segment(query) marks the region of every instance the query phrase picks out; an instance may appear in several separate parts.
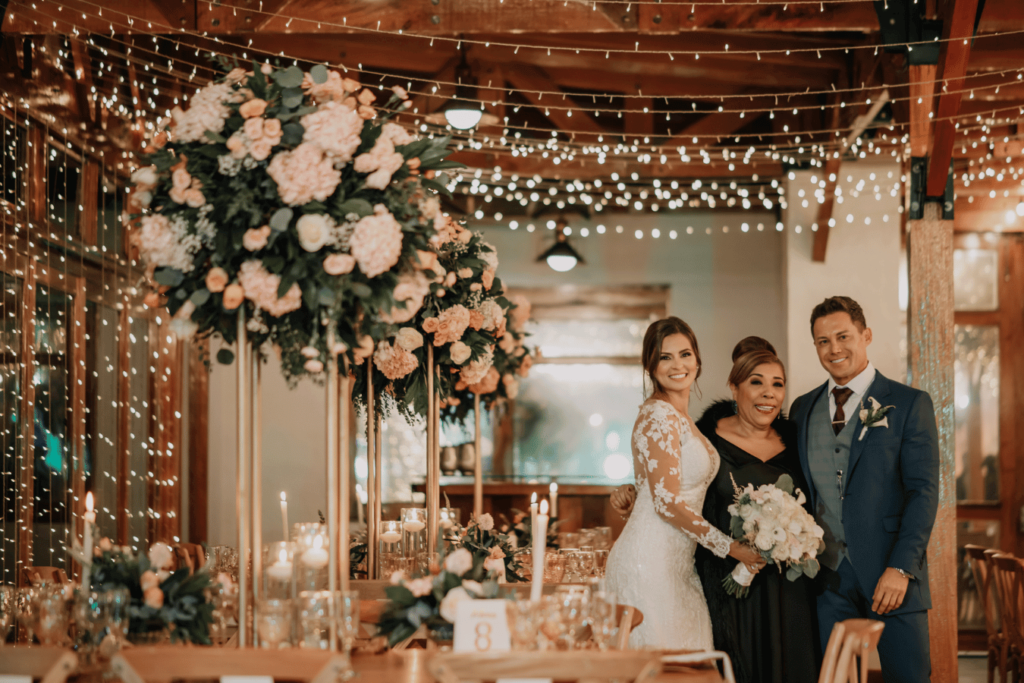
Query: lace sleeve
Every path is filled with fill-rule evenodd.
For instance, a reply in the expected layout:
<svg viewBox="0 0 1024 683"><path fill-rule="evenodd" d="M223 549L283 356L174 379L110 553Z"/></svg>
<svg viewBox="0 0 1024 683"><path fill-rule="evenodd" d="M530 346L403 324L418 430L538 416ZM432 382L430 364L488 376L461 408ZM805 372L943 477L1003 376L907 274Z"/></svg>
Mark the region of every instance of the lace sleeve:
<svg viewBox="0 0 1024 683"><path fill-rule="evenodd" d="M719 557L726 557L730 551L732 540L702 517L687 504L681 493L680 453L684 440L696 438L687 431L682 430L680 420L670 407L659 402L655 402L643 407L634 436L638 459L637 468L642 468L658 515Z"/></svg>

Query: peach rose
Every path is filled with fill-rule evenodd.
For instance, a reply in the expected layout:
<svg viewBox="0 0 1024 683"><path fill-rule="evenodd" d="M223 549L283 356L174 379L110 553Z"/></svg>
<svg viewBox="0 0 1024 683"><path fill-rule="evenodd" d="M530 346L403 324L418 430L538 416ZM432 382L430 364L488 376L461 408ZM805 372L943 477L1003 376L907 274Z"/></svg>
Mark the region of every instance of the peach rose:
<svg viewBox="0 0 1024 683"><path fill-rule="evenodd" d="M516 373L521 377L526 378L533 363L533 358L529 355L525 355L521 364Z"/></svg>
<svg viewBox="0 0 1024 683"><path fill-rule="evenodd" d="M160 306L160 296L157 292L151 291L146 294L144 298L143 302L147 307L152 308L156 308Z"/></svg>
<svg viewBox="0 0 1024 683"><path fill-rule="evenodd" d="M252 158L257 161L262 161L269 157L273 144L270 140L263 138L252 143L249 150L249 153Z"/></svg>
<svg viewBox="0 0 1024 683"><path fill-rule="evenodd" d="M353 93L357 91L361 88L361 84L356 80L349 78L343 78L343 87L346 92Z"/></svg>
<svg viewBox="0 0 1024 683"><path fill-rule="evenodd" d="M501 376L497 369L492 366L488 370L483 379L479 383L468 386L468 390L472 393L480 395L489 394L496 391Z"/></svg>
<svg viewBox="0 0 1024 683"><path fill-rule="evenodd" d="M421 160L417 157L415 157L407 160L406 164L410 170L417 170L421 164Z"/></svg>
<svg viewBox="0 0 1024 683"><path fill-rule="evenodd" d="M186 203L192 208L199 208L205 204L205 197L201 191L193 188L186 191L185 194Z"/></svg>
<svg viewBox="0 0 1024 683"><path fill-rule="evenodd" d="M140 577L140 586L144 592L159 586L159 580L155 572L147 569Z"/></svg>
<svg viewBox="0 0 1024 683"><path fill-rule="evenodd" d="M310 359L305 362L303 367L307 372L315 374L321 372L324 368L323 364L320 360L314 359Z"/></svg>
<svg viewBox="0 0 1024 683"><path fill-rule="evenodd" d="M250 251L256 251L262 249L267 245L268 239L271 233L271 229L268 224L257 228L247 230L243 236L243 244L244 248Z"/></svg>
<svg viewBox="0 0 1024 683"><path fill-rule="evenodd" d="M463 267L465 268L460 268L457 272L458 277L462 279L466 279L472 277L473 273L472 269L467 267Z"/></svg>
<svg viewBox="0 0 1024 683"><path fill-rule="evenodd" d="M483 284L486 289L490 290L493 284L495 276L495 270L488 268L482 274L482 280Z"/></svg>
<svg viewBox="0 0 1024 683"><path fill-rule="evenodd" d="M369 88L365 88L358 93L357 98L360 104L365 105L369 105L373 103L376 98L373 92Z"/></svg>
<svg viewBox="0 0 1024 683"><path fill-rule="evenodd" d="M423 330L428 333L434 333L438 328L438 320L435 316L430 318L426 318L423 323Z"/></svg>
<svg viewBox="0 0 1024 683"><path fill-rule="evenodd" d="M372 120L375 116L375 111L372 107L366 106L359 106L357 112L360 117L365 120Z"/></svg>
<svg viewBox="0 0 1024 683"><path fill-rule="evenodd" d="M470 358L472 351L470 347L461 341L455 341L450 348L450 354L453 362L460 365Z"/></svg>
<svg viewBox="0 0 1024 683"><path fill-rule="evenodd" d="M226 287L223 294L223 307L227 310L234 310L241 304L244 299L244 290L240 284L231 284Z"/></svg>
<svg viewBox="0 0 1024 683"><path fill-rule="evenodd" d="M282 133L282 127L279 119L275 118L265 119L263 126L263 133L265 137L274 138L280 137Z"/></svg>
<svg viewBox="0 0 1024 683"><path fill-rule="evenodd" d="M253 141L261 139L264 134L264 123L262 118L257 117L246 120L243 126L244 133Z"/></svg>
<svg viewBox="0 0 1024 683"><path fill-rule="evenodd" d="M241 136L236 133L227 138L226 146L230 152L234 152L245 149L245 142Z"/></svg>
<svg viewBox="0 0 1024 683"><path fill-rule="evenodd" d="M435 265L437 262L437 256L434 252L418 250L416 252L417 259L419 263L419 267L423 270L433 270Z"/></svg>
<svg viewBox="0 0 1024 683"><path fill-rule="evenodd" d="M174 189L182 190L186 190L191 184L192 179L191 176L186 169L182 167L175 170L172 174L172 182Z"/></svg>
<svg viewBox="0 0 1024 683"><path fill-rule="evenodd" d="M476 330L480 330L482 328L484 321L484 317L482 313L476 310L470 310L470 320L469 325L472 329Z"/></svg>
<svg viewBox="0 0 1024 683"><path fill-rule="evenodd" d="M373 339L368 335L364 335L358 339L358 347L353 349L353 354L357 365L362 364L363 361L373 355L375 349Z"/></svg>
<svg viewBox="0 0 1024 683"><path fill-rule="evenodd" d="M187 194L188 190L183 190L176 188L172 188L169 193L170 198L177 204L185 204L187 200Z"/></svg>
<svg viewBox="0 0 1024 683"><path fill-rule="evenodd" d="M255 117L262 116L267 106L267 102L264 100L256 98L244 103L239 107L239 112L244 118L249 119Z"/></svg>
<svg viewBox="0 0 1024 683"><path fill-rule="evenodd" d="M356 262L355 258L347 254L331 254L324 259L323 266L325 271L330 275L336 276L349 273L354 269Z"/></svg>
<svg viewBox="0 0 1024 683"><path fill-rule="evenodd" d="M144 604L148 607L155 609L160 609L164 603L164 592L158 587L153 587L144 591Z"/></svg>
<svg viewBox="0 0 1024 683"><path fill-rule="evenodd" d="M205 279L206 288L211 292L216 293L224 291L229 281L229 275L223 268L217 267L213 267L208 273Z"/></svg>

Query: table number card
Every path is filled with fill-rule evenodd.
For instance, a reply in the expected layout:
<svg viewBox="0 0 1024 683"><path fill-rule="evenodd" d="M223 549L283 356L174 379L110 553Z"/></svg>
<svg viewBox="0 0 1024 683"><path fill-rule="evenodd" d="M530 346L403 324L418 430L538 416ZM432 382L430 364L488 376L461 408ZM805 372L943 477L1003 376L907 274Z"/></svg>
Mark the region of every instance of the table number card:
<svg viewBox="0 0 1024 683"><path fill-rule="evenodd" d="M453 651L460 653L507 652L511 650L511 642L505 600L474 600L461 601L457 606L457 610L453 646ZM551 679L500 679L495 683L552 683Z"/></svg>
<svg viewBox="0 0 1024 683"><path fill-rule="evenodd" d="M457 606L457 614L454 632L453 651L460 653L495 652L506 652L511 650L510 634L504 600L478 600L462 600Z"/></svg>
<svg viewBox="0 0 1024 683"><path fill-rule="evenodd" d="M274 678L271 676L262 676L230 675L220 676L220 683L274 683Z"/></svg>
<svg viewBox="0 0 1024 683"><path fill-rule="evenodd" d="M31 675L0 675L0 683L34 683Z"/></svg>

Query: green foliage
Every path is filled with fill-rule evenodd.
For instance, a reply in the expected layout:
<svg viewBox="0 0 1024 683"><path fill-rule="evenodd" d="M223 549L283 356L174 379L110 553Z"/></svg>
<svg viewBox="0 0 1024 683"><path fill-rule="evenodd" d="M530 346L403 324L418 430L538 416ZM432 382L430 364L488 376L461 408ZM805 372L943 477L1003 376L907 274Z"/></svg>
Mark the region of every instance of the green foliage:
<svg viewBox="0 0 1024 683"><path fill-rule="evenodd" d="M131 596L128 630L129 634L140 634L169 629L172 642L187 642L195 644L210 645L209 628L212 621L213 605L206 601L206 590L215 586L205 570L190 574L188 567L177 570L159 584L159 588L163 593L163 605L158 608L146 605L140 582L142 575L151 568L149 559L144 556L137 559L129 554L118 551L105 551L101 556L94 558L91 575L91 589L96 590L109 590L115 588L127 588Z"/></svg>
<svg viewBox="0 0 1024 683"><path fill-rule="evenodd" d="M526 582L521 573L522 566L519 556L530 546L513 547L508 534L493 529L485 531L473 520L468 526L464 535L456 547L468 549L474 557L474 566L478 565L482 568L484 563L490 556L494 548L498 548L504 557L506 581L510 583Z"/></svg>

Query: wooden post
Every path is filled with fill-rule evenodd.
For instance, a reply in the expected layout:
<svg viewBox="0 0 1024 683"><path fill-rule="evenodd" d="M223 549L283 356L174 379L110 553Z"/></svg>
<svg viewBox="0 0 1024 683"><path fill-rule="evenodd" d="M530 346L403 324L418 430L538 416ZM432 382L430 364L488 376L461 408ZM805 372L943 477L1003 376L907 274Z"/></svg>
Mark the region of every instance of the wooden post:
<svg viewBox="0 0 1024 683"><path fill-rule="evenodd" d="M86 482L85 453L86 373L87 369L86 352L86 281L84 277L74 277L74 296L72 302L71 331L70 337L71 347L66 357L70 359L69 378L71 405L70 451L72 460L73 478L73 502L72 509L74 517L72 536L75 541L84 544L84 523ZM79 579L81 568L78 562L72 562L72 573L75 579Z"/></svg>
<svg viewBox="0 0 1024 683"><path fill-rule="evenodd" d="M209 340L195 340L189 350L188 377L189 386L188 395L189 427L189 518L188 541L192 543L206 543L208 534L208 441L209 371L204 359L209 354Z"/></svg>
<svg viewBox="0 0 1024 683"><path fill-rule="evenodd" d="M954 385L953 240L953 221L942 221L942 206L934 202L925 203L923 219L908 221L908 260L909 282L908 331L909 367L913 386L928 392L933 400L937 418L940 453L939 509L928 548L930 584L933 607L928 613L933 682L938 683L956 683L958 674L957 655L956 507L954 453Z"/></svg>
<svg viewBox="0 0 1024 683"><path fill-rule="evenodd" d="M132 397L130 372L131 364L131 321L130 298L124 297L122 301L123 305L119 313L118 348L118 367L120 371L117 376L117 431L116 474L117 479L116 514L117 540L122 545L131 545L130 540L128 511L130 506L131 416L130 410Z"/></svg>
<svg viewBox="0 0 1024 683"><path fill-rule="evenodd" d="M34 446L34 399L35 343L36 269L33 261L28 260L22 285L21 368L21 403L19 407L22 432L17 436L22 440L21 448L20 471L17 478L19 483L17 575L18 586L24 586L22 568L33 564L33 551L35 483L34 472L35 463Z"/></svg>

